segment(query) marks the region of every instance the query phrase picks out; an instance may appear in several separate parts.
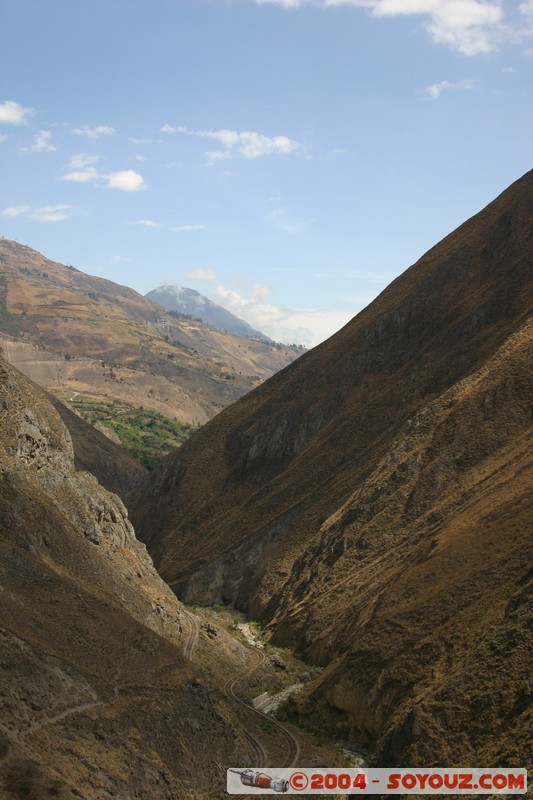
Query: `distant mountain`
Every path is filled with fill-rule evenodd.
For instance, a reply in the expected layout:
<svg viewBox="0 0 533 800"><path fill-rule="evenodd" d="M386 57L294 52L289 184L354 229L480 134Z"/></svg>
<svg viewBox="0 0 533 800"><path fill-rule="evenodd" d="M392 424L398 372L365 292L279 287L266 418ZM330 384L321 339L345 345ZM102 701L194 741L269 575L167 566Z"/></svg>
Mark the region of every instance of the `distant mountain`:
<svg viewBox="0 0 533 800"><path fill-rule="evenodd" d="M236 316L226 309L218 305L197 291L175 284L161 286L144 295L151 300L158 303L168 310L197 318L211 325L219 330L241 336L256 338L272 343L274 341L261 332L254 329L245 321Z"/></svg>
<svg viewBox="0 0 533 800"><path fill-rule="evenodd" d="M14 241L0 238L0 345L7 360L41 386L72 402L95 402L126 405L162 414L185 424L203 424L229 404L293 361L301 353L263 339L246 338L222 332L207 324L166 312L162 307L129 288L47 259L40 253Z"/></svg>
<svg viewBox="0 0 533 800"><path fill-rule="evenodd" d="M343 329L214 418L171 454L127 502L136 528L162 574L179 597L190 603L228 602L267 624L272 642L295 647L324 669L288 706L309 724L358 746L370 746L376 764L482 764L522 765L531 751L531 687L526 676L531 657L528 628L532 621L533 453L531 422L533 322L533 170L427 253Z"/></svg>

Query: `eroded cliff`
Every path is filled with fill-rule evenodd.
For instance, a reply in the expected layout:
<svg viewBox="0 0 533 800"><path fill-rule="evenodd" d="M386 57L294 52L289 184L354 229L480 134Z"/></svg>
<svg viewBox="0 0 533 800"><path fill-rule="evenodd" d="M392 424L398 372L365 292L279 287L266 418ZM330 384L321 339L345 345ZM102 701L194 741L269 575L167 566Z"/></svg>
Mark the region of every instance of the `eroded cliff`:
<svg viewBox="0 0 533 800"><path fill-rule="evenodd" d="M137 541L121 500L101 487L91 474L75 471L71 437L44 393L1 359L0 364L0 604L0 793L6 797L112 798L206 798L222 791L224 775L219 763L238 763L249 746L237 730L238 723L222 695L208 685L183 654L186 633L180 604L158 576L143 544Z"/></svg>

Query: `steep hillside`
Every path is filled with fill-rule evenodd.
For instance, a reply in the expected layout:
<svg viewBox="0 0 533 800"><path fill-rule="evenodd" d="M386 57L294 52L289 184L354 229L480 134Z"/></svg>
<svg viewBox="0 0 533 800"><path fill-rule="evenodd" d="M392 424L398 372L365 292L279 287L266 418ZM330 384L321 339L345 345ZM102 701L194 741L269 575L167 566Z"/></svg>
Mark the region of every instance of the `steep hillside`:
<svg viewBox="0 0 533 800"><path fill-rule="evenodd" d="M86 422L67 404L50 394L49 398L70 433L73 445L75 469L91 472L105 489L124 498L146 477L147 471L137 460L129 456L121 446L95 427Z"/></svg>
<svg viewBox="0 0 533 800"><path fill-rule="evenodd" d="M516 763L524 753L530 699L524 676L528 650L526 590L531 559L531 463L527 446L531 423L531 335L533 235L533 173L528 173L486 208L428 252L340 332L212 420L162 465L154 481L148 482L131 498L131 513L163 576L181 597L194 602L233 601L270 625L274 640L294 644L327 668L298 709L304 715L319 714L321 723L338 727L357 741L372 741L378 761L404 763Z"/></svg>
<svg viewBox="0 0 533 800"><path fill-rule="evenodd" d="M237 718L222 695L209 687L184 654L186 618L179 603L157 575L143 545L137 541L120 499L102 488L91 474L74 471L71 438L45 394L1 359L0 368L0 662L3 679L0 683L0 794L1 798L126 799L210 798L222 794L224 775L219 763L236 763L251 757L248 740L239 736Z"/></svg>
<svg viewBox="0 0 533 800"><path fill-rule="evenodd" d="M292 361L298 354L289 348L223 333L205 324L172 315L131 289L97 277L87 275L73 267L51 262L36 251L12 241L0 239L0 344L8 360L33 380L56 393L71 396L78 394L89 399L124 402L156 411L186 423L202 424L227 405Z"/></svg>
<svg viewBox="0 0 533 800"><path fill-rule="evenodd" d="M177 285L163 285L146 294L147 298L161 305L167 310L198 318L220 330L241 336L257 338L272 343L271 339L253 328L246 322L195 290Z"/></svg>

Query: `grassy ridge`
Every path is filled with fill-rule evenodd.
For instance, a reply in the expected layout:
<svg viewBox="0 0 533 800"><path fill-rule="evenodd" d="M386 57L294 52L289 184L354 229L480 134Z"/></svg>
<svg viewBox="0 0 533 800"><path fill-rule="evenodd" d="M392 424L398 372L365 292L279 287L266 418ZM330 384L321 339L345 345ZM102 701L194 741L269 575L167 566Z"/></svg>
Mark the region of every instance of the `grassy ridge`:
<svg viewBox="0 0 533 800"><path fill-rule="evenodd" d="M111 404L80 398L68 401L81 415L85 420L91 423L99 422L117 433L125 450L149 469L153 468L160 459L185 441L195 429L193 426L182 423L158 413L117 403Z"/></svg>

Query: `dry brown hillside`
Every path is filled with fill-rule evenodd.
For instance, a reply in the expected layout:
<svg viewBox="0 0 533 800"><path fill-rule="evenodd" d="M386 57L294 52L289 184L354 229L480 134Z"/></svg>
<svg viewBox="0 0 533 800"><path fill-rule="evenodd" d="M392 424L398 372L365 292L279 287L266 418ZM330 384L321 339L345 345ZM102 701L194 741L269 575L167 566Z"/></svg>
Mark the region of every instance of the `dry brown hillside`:
<svg viewBox="0 0 533 800"><path fill-rule="evenodd" d="M326 667L320 681L312 685L294 710L357 741L371 742L377 762L407 764L522 763L527 753L532 694L526 671L531 662L529 583L532 558L531 370L533 226L533 175L531 171L420 259L339 333L221 413L168 459L131 499L130 508L139 535L146 541L160 571L181 598L196 602L232 601L269 625L275 640L292 644Z"/></svg>
<svg viewBox="0 0 533 800"><path fill-rule="evenodd" d="M0 672L0 797L5 798L46 798L94 800L118 799L199 800L222 796L225 776L222 765L254 759L254 754L227 699L209 685L186 655L188 625L180 604L158 576L142 544L137 541L120 498L102 488L91 474L75 471L71 438L45 394L0 358Z"/></svg>
<svg viewBox="0 0 533 800"><path fill-rule="evenodd" d="M0 239L0 344L8 360L34 381L58 394L78 395L111 403L115 400L159 412L187 423L202 424L223 408L296 358L299 352L286 347L224 333L196 320L178 318L131 289L49 260L36 251L10 240Z"/></svg>

